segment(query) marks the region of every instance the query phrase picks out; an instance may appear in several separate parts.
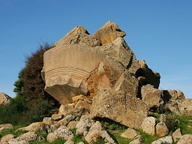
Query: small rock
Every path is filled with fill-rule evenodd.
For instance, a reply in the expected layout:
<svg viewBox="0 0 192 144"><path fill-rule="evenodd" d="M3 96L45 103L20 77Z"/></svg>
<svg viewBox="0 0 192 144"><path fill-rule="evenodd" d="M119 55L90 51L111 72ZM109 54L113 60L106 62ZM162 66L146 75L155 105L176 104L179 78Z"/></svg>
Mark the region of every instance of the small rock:
<svg viewBox="0 0 192 144"><path fill-rule="evenodd" d="M46 130L47 124L46 124L42 122L35 122L26 127L19 128L17 131L19 130L24 131L34 132L39 131L46 133Z"/></svg>
<svg viewBox="0 0 192 144"><path fill-rule="evenodd" d="M166 136L168 134L169 130L164 122L161 122L157 124L156 127L156 134L160 137Z"/></svg>
<svg viewBox="0 0 192 144"><path fill-rule="evenodd" d="M24 134L23 134L16 138L9 141L8 143L11 144L28 144L28 142L33 141L39 141L43 140L43 138L38 136L39 135L35 134L35 132L28 132Z"/></svg>
<svg viewBox="0 0 192 144"><path fill-rule="evenodd" d="M55 135L57 134L51 133L50 132L47 136L47 141L51 143L58 139L58 136Z"/></svg>
<svg viewBox="0 0 192 144"><path fill-rule="evenodd" d="M1 124L0 127L0 132L4 131L4 130L12 128L14 126L11 124Z"/></svg>
<svg viewBox="0 0 192 144"><path fill-rule="evenodd" d="M190 134L185 134L187 135L183 135L180 140L179 140L177 144L192 144L192 135Z"/></svg>
<svg viewBox="0 0 192 144"><path fill-rule="evenodd" d="M54 120L50 117L46 117L43 119L43 123L48 124L46 125L50 125L54 124Z"/></svg>
<svg viewBox="0 0 192 144"><path fill-rule="evenodd" d="M12 139L14 139L14 135L12 134L8 134L6 135L1 138L1 142L7 142L11 140Z"/></svg>
<svg viewBox="0 0 192 144"><path fill-rule="evenodd" d="M75 144L72 140L68 139L70 140L68 140L63 144Z"/></svg>
<svg viewBox="0 0 192 144"><path fill-rule="evenodd" d="M61 120L63 117L63 115L61 114L53 114L51 118L56 121Z"/></svg>
<svg viewBox="0 0 192 144"><path fill-rule="evenodd" d="M152 117L148 117L144 119L142 125L142 130L147 133L151 135L154 135L155 133L156 118Z"/></svg>
<svg viewBox="0 0 192 144"><path fill-rule="evenodd" d="M111 137L107 132L100 122L98 120L96 123L92 125L88 133L85 137L85 139L88 143L97 142L100 137L104 139L106 143L113 144L117 144L115 140L112 138Z"/></svg>
<svg viewBox="0 0 192 144"><path fill-rule="evenodd" d="M54 130L54 135L55 133L58 137L63 138L66 140L73 138L73 134L66 126L62 126L59 128L55 131Z"/></svg>
<svg viewBox="0 0 192 144"><path fill-rule="evenodd" d="M141 144L143 142L142 138L138 138L134 140L129 143L130 144Z"/></svg>
<svg viewBox="0 0 192 144"><path fill-rule="evenodd" d="M180 139L182 137L181 130L179 127L175 132L174 131L172 135L175 143L176 141L177 143L178 139Z"/></svg>
<svg viewBox="0 0 192 144"><path fill-rule="evenodd" d="M79 121L72 121L68 123L67 127L70 129L74 129Z"/></svg>
<svg viewBox="0 0 192 144"><path fill-rule="evenodd" d="M68 115L62 119L61 120L57 122L57 125L61 126L65 126L71 121L75 119L75 116L73 115Z"/></svg>
<svg viewBox="0 0 192 144"><path fill-rule="evenodd" d="M138 132L131 128L128 128L125 132L121 134L121 137L123 137L127 138L132 139L138 136L140 134Z"/></svg>
<svg viewBox="0 0 192 144"><path fill-rule="evenodd" d="M163 137L157 140L152 142L151 144L158 144L167 143L172 144L173 142L172 136L165 136L167 137Z"/></svg>
<svg viewBox="0 0 192 144"><path fill-rule="evenodd" d="M78 123L77 122L76 129L76 134L83 135L85 136L88 132L89 128L95 123L93 120L91 120L85 116L82 116L82 117Z"/></svg>

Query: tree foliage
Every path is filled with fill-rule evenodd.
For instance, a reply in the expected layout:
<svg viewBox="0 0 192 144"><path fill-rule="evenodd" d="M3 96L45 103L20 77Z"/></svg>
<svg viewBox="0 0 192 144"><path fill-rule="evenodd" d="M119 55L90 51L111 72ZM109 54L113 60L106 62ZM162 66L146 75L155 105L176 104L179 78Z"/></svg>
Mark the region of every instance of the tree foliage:
<svg viewBox="0 0 192 144"><path fill-rule="evenodd" d="M21 124L30 123L36 121L41 121L44 117L49 115L52 109L54 109L58 107L59 103L51 96L46 92L44 90L45 84L42 77L41 76L41 71L43 67L43 55L45 51L51 48L52 47L47 44L46 43L43 47L42 44L37 51L26 58L26 66L21 71L18 76L18 79L14 84L15 87L14 92L16 92L16 96L15 98L11 100L10 104L6 105L7 106L0 107L0 123L4 123Z"/></svg>

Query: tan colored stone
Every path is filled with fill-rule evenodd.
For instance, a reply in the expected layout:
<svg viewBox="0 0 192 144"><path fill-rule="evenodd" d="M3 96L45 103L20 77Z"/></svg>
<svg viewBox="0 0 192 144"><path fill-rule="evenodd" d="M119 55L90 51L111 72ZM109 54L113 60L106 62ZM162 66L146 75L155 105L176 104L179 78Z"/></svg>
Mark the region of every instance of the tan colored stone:
<svg viewBox="0 0 192 144"><path fill-rule="evenodd" d="M61 114L54 114L50 117L54 120L57 121L62 119L63 117L63 115Z"/></svg>
<svg viewBox="0 0 192 144"><path fill-rule="evenodd" d="M55 123L55 121L50 117L44 117L43 122L44 123L48 125L51 125Z"/></svg>
<svg viewBox="0 0 192 144"><path fill-rule="evenodd" d="M11 124L0 124L0 132L4 131L4 130L12 128L14 126Z"/></svg>
<svg viewBox="0 0 192 144"><path fill-rule="evenodd" d="M125 132L121 134L121 137L130 138L128 139L133 139L139 136L140 134L135 130L131 128L128 128Z"/></svg>
<svg viewBox="0 0 192 144"><path fill-rule="evenodd" d="M151 135L154 135L155 133L156 118L152 117L148 117L144 119L142 123L142 130L147 133Z"/></svg>
<svg viewBox="0 0 192 144"><path fill-rule="evenodd" d="M61 126L65 126L71 121L75 119L75 116L73 115L68 115L66 116L62 119L57 122L57 125Z"/></svg>
<svg viewBox="0 0 192 144"><path fill-rule="evenodd" d="M79 121L72 121L68 123L67 127L70 129L74 129Z"/></svg>
<svg viewBox="0 0 192 144"><path fill-rule="evenodd" d="M162 100L163 92L161 90L154 88L154 86L149 84L147 85L142 86L141 91L142 100L151 108L156 108L158 111L159 106L164 104L164 101Z"/></svg>
<svg viewBox="0 0 192 144"><path fill-rule="evenodd" d="M92 125L88 133L85 137L85 139L88 143L92 143L97 142L99 137L104 138L107 144L108 143L113 144L117 144L117 142L109 135L105 129L98 120L96 123Z"/></svg>
<svg viewBox="0 0 192 144"><path fill-rule="evenodd" d="M28 126L17 129L18 132L18 130L25 131L34 132L39 131L46 132L47 127L46 129L47 126L48 125L42 122L35 122L33 123Z"/></svg>
<svg viewBox="0 0 192 144"><path fill-rule="evenodd" d="M49 133L47 136L47 141L51 143L58 139L58 136L57 135L53 133Z"/></svg>
<svg viewBox="0 0 192 144"><path fill-rule="evenodd" d="M99 91L98 95L96 95L93 99L93 101L90 115L91 117L95 117L108 118L113 120L117 122L127 126L131 128L141 129L141 125L143 120L147 117L147 111L148 113L147 105L139 99L136 98L130 95L125 92L121 91L117 91L109 90L104 89Z"/></svg>
<svg viewBox="0 0 192 144"><path fill-rule="evenodd" d="M72 140L68 139L70 140L68 140L63 144L75 144Z"/></svg>
<svg viewBox="0 0 192 144"><path fill-rule="evenodd" d="M0 106L3 106L9 103L10 103L10 99L12 98L4 93L0 93Z"/></svg>
<svg viewBox="0 0 192 144"><path fill-rule="evenodd" d="M162 137L168 135L169 130L166 125L165 123L161 122L157 124L156 127L156 134L160 137Z"/></svg>
<svg viewBox="0 0 192 144"><path fill-rule="evenodd" d="M14 135L12 134L8 134L6 135L1 138L1 142L7 142L11 140L12 139L14 139Z"/></svg>
<svg viewBox="0 0 192 144"><path fill-rule="evenodd" d="M119 37L122 37L126 35L125 32L121 31L118 25L117 24L110 21L108 22L95 33L94 36L96 38L103 44L111 43L116 39Z"/></svg>
<svg viewBox="0 0 192 144"><path fill-rule="evenodd" d="M179 127L178 129L174 131L172 135L174 142L177 142L180 138L181 140L182 135L181 130Z"/></svg>
<svg viewBox="0 0 192 144"><path fill-rule="evenodd" d="M179 140L177 144L192 144L192 135L190 134L186 134L182 136L180 140Z"/></svg>
<svg viewBox="0 0 192 144"><path fill-rule="evenodd" d="M160 144L167 143L172 144L173 142L172 136L165 136L167 137L163 137L157 140L152 142L151 144Z"/></svg>

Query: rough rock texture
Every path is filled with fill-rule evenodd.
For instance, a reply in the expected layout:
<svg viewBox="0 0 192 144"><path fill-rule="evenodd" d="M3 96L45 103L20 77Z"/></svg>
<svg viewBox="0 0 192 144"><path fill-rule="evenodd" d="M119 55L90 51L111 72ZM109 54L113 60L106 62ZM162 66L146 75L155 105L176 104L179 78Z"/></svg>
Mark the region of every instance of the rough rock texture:
<svg viewBox="0 0 192 144"><path fill-rule="evenodd" d="M178 129L174 131L172 135L174 142L177 142L180 138L181 140L182 135L181 130L179 127Z"/></svg>
<svg viewBox="0 0 192 144"><path fill-rule="evenodd" d="M66 126L62 126L60 127L52 133L49 133L47 136L47 140L48 142L52 142L59 138L62 138L66 140L71 139L75 136L73 134Z"/></svg>
<svg viewBox="0 0 192 144"><path fill-rule="evenodd" d="M152 144L160 144L167 143L172 144L173 142L172 136L165 136L167 137L163 137L151 143Z"/></svg>
<svg viewBox="0 0 192 144"><path fill-rule="evenodd" d="M185 134L187 135L183 135L180 140L179 140L177 144L192 144L192 135L190 134Z"/></svg>
<svg viewBox="0 0 192 144"><path fill-rule="evenodd" d="M50 94L62 104L67 104L73 102L73 97L81 94L91 96L97 95L97 91L101 88L113 89L116 83L125 70L129 71L129 73L133 75L137 79L143 78L145 82L142 84L152 84L156 88L158 87L160 78L159 74L153 72L143 61L139 62L136 59L136 57L124 40L123 37L125 34L118 26L118 25L110 21L102 27L93 35L89 35L86 29L80 26L76 27L63 38L54 45L55 47L45 52L44 57L44 67L42 71L42 75L46 83L45 90ZM125 87L125 83L130 79L125 79L122 83L122 87ZM137 97L138 93L136 89L134 97ZM127 89L128 90L133 88L130 85Z"/></svg>
<svg viewBox="0 0 192 144"><path fill-rule="evenodd" d="M164 90L164 98L167 104L166 103L166 108L170 110L175 113L180 114L189 115L187 116L192 116L192 99L185 99L184 93L179 90Z"/></svg>
<svg viewBox="0 0 192 144"><path fill-rule="evenodd" d="M163 105L164 103L163 99L162 101L163 91L159 90L160 89L155 89L153 85L148 84L148 85L143 86L141 89L142 100L151 108L153 108L157 109L161 106L159 105Z"/></svg>
<svg viewBox="0 0 192 144"><path fill-rule="evenodd" d="M0 132L2 132L4 130L12 128L14 126L11 124L1 124L0 127Z"/></svg>
<svg viewBox="0 0 192 144"><path fill-rule="evenodd" d="M148 117L144 119L142 123L142 130L147 133L151 135L154 135L155 133L156 118L152 117Z"/></svg>
<svg viewBox="0 0 192 144"><path fill-rule="evenodd" d="M11 98L12 97L10 97L4 93L0 93L0 106L3 106L9 103Z"/></svg>
<svg viewBox="0 0 192 144"><path fill-rule="evenodd" d="M156 127L156 134L160 137L166 136L168 134L169 130L164 122L161 122L157 124Z"/></svg>
<svg viewBox="0 0 192 144"><path fill-rule="evenodd" d="M90 128L95 122L96 121L90 120L87 116L83 115L85 116L82 116L79 122L77 123L76 128L76 134L82 135L86 136L84 135L87 135L88 131Z"/></svg>
<svg viewBox="0 0 192 144"><path fill-rule="evenodd" d="M117 144L117 142L112 138L111 137L105 129L98 120L96 123L92 125L88 133L85 137L85 140L89 143L97 142L100 137L104 139L104 141L108 144Z"/></svg>
<svg viewBox="0 0 192 144"><path fill-rule="evenodd" d="M45 132L46 134L47 128L47 124L46 124L42 122L35 122L29 125L30 126L23 127L18 129L17 132L18 130L25 131L34 132L38 131Z"/></svg>
<svg viewBox="0 0 192 144"><path fill-rule="evenodd" d="M121 137L123 137L131 139L138 137L140 134L135 130L131 128L128 128L125 132L121 134Z"/></svg>
<svg viewBox="0 0 192 144"><path fill-rule="evenodd" d="M23 144L27 143L28 144L28 142L33 141L39 141L43 140L43 138L38 136L39 135L35 134L35 132L28 132L24 134L23 134L16 138L9 141L8 143L11 144Z"/></svg>
<svg viewBox="0 0 192 144"><path fill-rule="evenodd" d="M115 121L127 126L131 128L141 129L141 125L143 120L147 117L147 105L139 99L133 97L122 91L115 91L111 90L111 91L105 89L101 91L93 98L93 102L91 112L91 117L95 117L108 118Z"/></svg>
<svg viewBox="0 0 192 144"><path fill-rule="evenodd" d="M2 137L0 142L3 142L1 143L6 142L7 142L11 140L12 139L14 139L14 135L12 134L8 134Z"/></svg>

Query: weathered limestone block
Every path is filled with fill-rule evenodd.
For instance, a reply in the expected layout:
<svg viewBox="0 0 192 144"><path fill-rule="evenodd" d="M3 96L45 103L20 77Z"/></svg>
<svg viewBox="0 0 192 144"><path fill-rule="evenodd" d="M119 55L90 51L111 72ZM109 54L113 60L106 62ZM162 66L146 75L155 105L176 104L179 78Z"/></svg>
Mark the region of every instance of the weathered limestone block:
<svg viewBox="0 0 192 144"><path fill-rule="evenodd" d="M0 106L3 106L9 103L10 103L10 101L11 97L10 97L4 93L0 93Z"/></svg>
<svg viewBox="0 0 192 144"><path fill-rule="evenodd" d="M94 37L98 39L101 43L102 44L112 43L113 41L119 37L123 37L127 34L125 32L121 30L117 24L110 21L109 21L94 34Z"/></svg>
<svg viewBox="0 0 192 144"><path fill-rule="evenodd" d="M165 90L163 91L164 95L164 101L166 101L166 108L167 108L173 112L178 114L182 114L190 116L192 116L192 99L185 99L184 93L182 91L178 90Z"/></svg>
<svg viewBox="0 0 192 144"><path fill-rule="evenodd" d="M100 137L103 138L106 143L111 144L117 144L117 143L108 133L99 121L96 122L96 123L92 125L88 133L85 137L85 139L88 143L92 143L97 142Z"/></svg>
<svg viewBox="0 0 192 144"><path fill-rule="evenodd" d="M154 135L155 133L156 118L152 117L148 117L144 119L142 123L142 130L147 133L151 135Z"/></svg>
<svg viewBox="0 0 192 144"><path fill-rule="evenodd" d="M156 127L156 134L160 137L162 137L168 135L169 130L164 122L161 122L157 124Z"/></svg>
<svg viewBox="0 0 192 144"><path fill-rule="evenodd" d="M74 44L75 45L65 45L61 47L56 47L45 52L44 57L44 73L45 81L46 85L45 90L50 94L62 104L72 103L72 97L78 95L82 94L85 95L87 94L87 84L86 80L88 77L91 71L93 71L97 66L105 57L105 55L100 51L91 47Z"/></svg>
<svg viewBox="0 0 192 144"><path fill-rule="evenodd" d="M121 134L121 137L132 139L133 139L137 138L141 136L137 131L131 128L128 128L125 132Z"/></svg>
<svg viewBox="0 0 192 144"><path fill-rule="evenodd" d="M1 132L8 129L12 128L14 126L11 124L0 124L0 132Z"/></svg>
<svg viewBox="0 0 192 144"><path fill-rule="evenodd" d="M172 135L174 142L177 142L180 138L181 140L182 135L181 130L179 127L178 129L174 131Z"/></svg>
<svg viewBox="0 0 192 144"><path fill-rule="evenodd" d="M131 128L141 129L141 125L143 120L147 117L147 113L148 111L147 106L143 101L139 99L129 95L122 91L118 91L110 90L102 89L104 90L100 90L97 95L93 98L93 101L90 115L92 116L90 117L95 117L108 118L122 124L127 126Z"/></svg>
<svg viewBox="0 0 192 144"><path fill-rule="evenodd" d="M167 137L163 137L157 140L152 142L151 144L160 144L167 143L172 144L173 142L172 136L165 136Z"/></svg>
<svg viewBox="0 0 192 144"><path fill-rule="evenodd" d="M180 140L179 140L177 144L191 144L192 142L192 135L190 134L186 134L182 136Z"/></svg>
<svg viewBox="0 0 192 144"><path fill-rule="evenodd" d="M2 142L7 142L11 140L12 139L14 139L14 135L12 134L8 134L4 136L1 138L0 144L1 142L4 143Z"/></svg>
<svg viewBox="0 0 192 144"><path fill-rule="evenodd" d="M164 103L163 98L162 100L163 93L164 92L158 89L154 88L154 86L150 84L148 84L143 86L142 85L141 92L142 99L150 108L154 108L158 109L160 105L163 105Z"/></svg>

